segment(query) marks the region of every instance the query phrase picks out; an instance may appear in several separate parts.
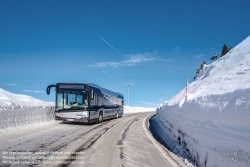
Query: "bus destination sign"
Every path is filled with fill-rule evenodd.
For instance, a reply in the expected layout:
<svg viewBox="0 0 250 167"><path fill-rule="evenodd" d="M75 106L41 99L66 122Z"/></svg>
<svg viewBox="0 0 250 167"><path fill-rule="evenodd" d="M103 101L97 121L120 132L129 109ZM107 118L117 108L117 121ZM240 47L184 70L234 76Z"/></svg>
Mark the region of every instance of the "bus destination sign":
<svg viewBox="0 0 250 167"><path fill-rule="evenodd" d="M83 84L60 84L59 87L59 89L85 89L85 85Z"/></svg>

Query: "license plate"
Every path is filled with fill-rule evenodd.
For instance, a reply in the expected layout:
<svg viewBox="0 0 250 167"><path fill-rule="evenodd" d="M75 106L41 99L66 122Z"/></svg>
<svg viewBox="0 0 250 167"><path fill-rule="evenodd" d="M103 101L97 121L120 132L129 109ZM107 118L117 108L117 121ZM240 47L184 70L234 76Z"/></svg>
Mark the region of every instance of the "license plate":
<svg viewBox="0 0 250 167"><path fill-rule="evenodd" d="M66 119L66 121L74 121L74 119Z"/></svg>

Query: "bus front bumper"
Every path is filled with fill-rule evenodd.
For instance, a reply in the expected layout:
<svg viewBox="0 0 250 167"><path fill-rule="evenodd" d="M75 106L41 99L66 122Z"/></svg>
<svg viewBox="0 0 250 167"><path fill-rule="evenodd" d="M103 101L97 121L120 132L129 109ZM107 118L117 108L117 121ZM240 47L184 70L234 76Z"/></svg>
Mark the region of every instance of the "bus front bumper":
<svg viewBox="0 0 250 167"><path fill-rule="evenodd" d="M87 117L77 118L67 118L61 117L57 117L59 121L60 120L70 122L89 122Z"/></svg>

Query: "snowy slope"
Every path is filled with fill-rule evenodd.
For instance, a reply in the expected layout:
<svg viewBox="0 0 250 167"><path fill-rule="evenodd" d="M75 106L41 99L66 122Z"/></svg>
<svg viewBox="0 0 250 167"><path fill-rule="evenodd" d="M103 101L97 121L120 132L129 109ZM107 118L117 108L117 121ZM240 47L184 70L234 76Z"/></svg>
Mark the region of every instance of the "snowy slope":
<svg viewBox="0 0 250 167"><path fill-rule="evenodd" d="M234 91L240 89L245 89L250 88L250 37L249 37L234 48L225 56L221 58L209 65L205 65L205 66L198 76L195 82L189 85L189 95L188 100L195 99L201 96L205 96L215 94L222 94ZM179 103L183 98L185 93L185 89L169 101L168 105L173 105Z"/></svg>
<svg viewBox="0 0 250 167"><path fill-rule="evenodd" d="M186 93L186 89L184 89L164 105L157 109L157 115L156 117L166 136L170 137L183 148L185 147L187 152L191 155L194 160L198 161L200 166L250 166L250 92L250 36L249 36L223 57L209 65L205 65L195 81L189 85L189 94L187 98L185 97Z"/></svg>
<svg viewBox="0 0 250 167"><path fill-rule="evenodd" d="M48 106L52 106L55 104L50 102L45 102L34 98L30 96L18 94L14 94L5 90L1 88L0 89L0 108L12 108L29 107L43 106L44 107Z"/></svg>

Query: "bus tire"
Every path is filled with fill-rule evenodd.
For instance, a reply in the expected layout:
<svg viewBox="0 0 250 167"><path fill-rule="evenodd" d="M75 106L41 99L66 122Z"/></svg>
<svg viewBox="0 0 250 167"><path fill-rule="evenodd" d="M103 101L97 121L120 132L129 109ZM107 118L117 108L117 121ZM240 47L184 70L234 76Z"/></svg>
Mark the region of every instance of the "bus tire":
<svg viewBox="0 0 250 167"><path fill-rule="evenodd" d="M103 116L101 112L99 115L99 118L98 123L102 123L103 121Z"/></svg>

